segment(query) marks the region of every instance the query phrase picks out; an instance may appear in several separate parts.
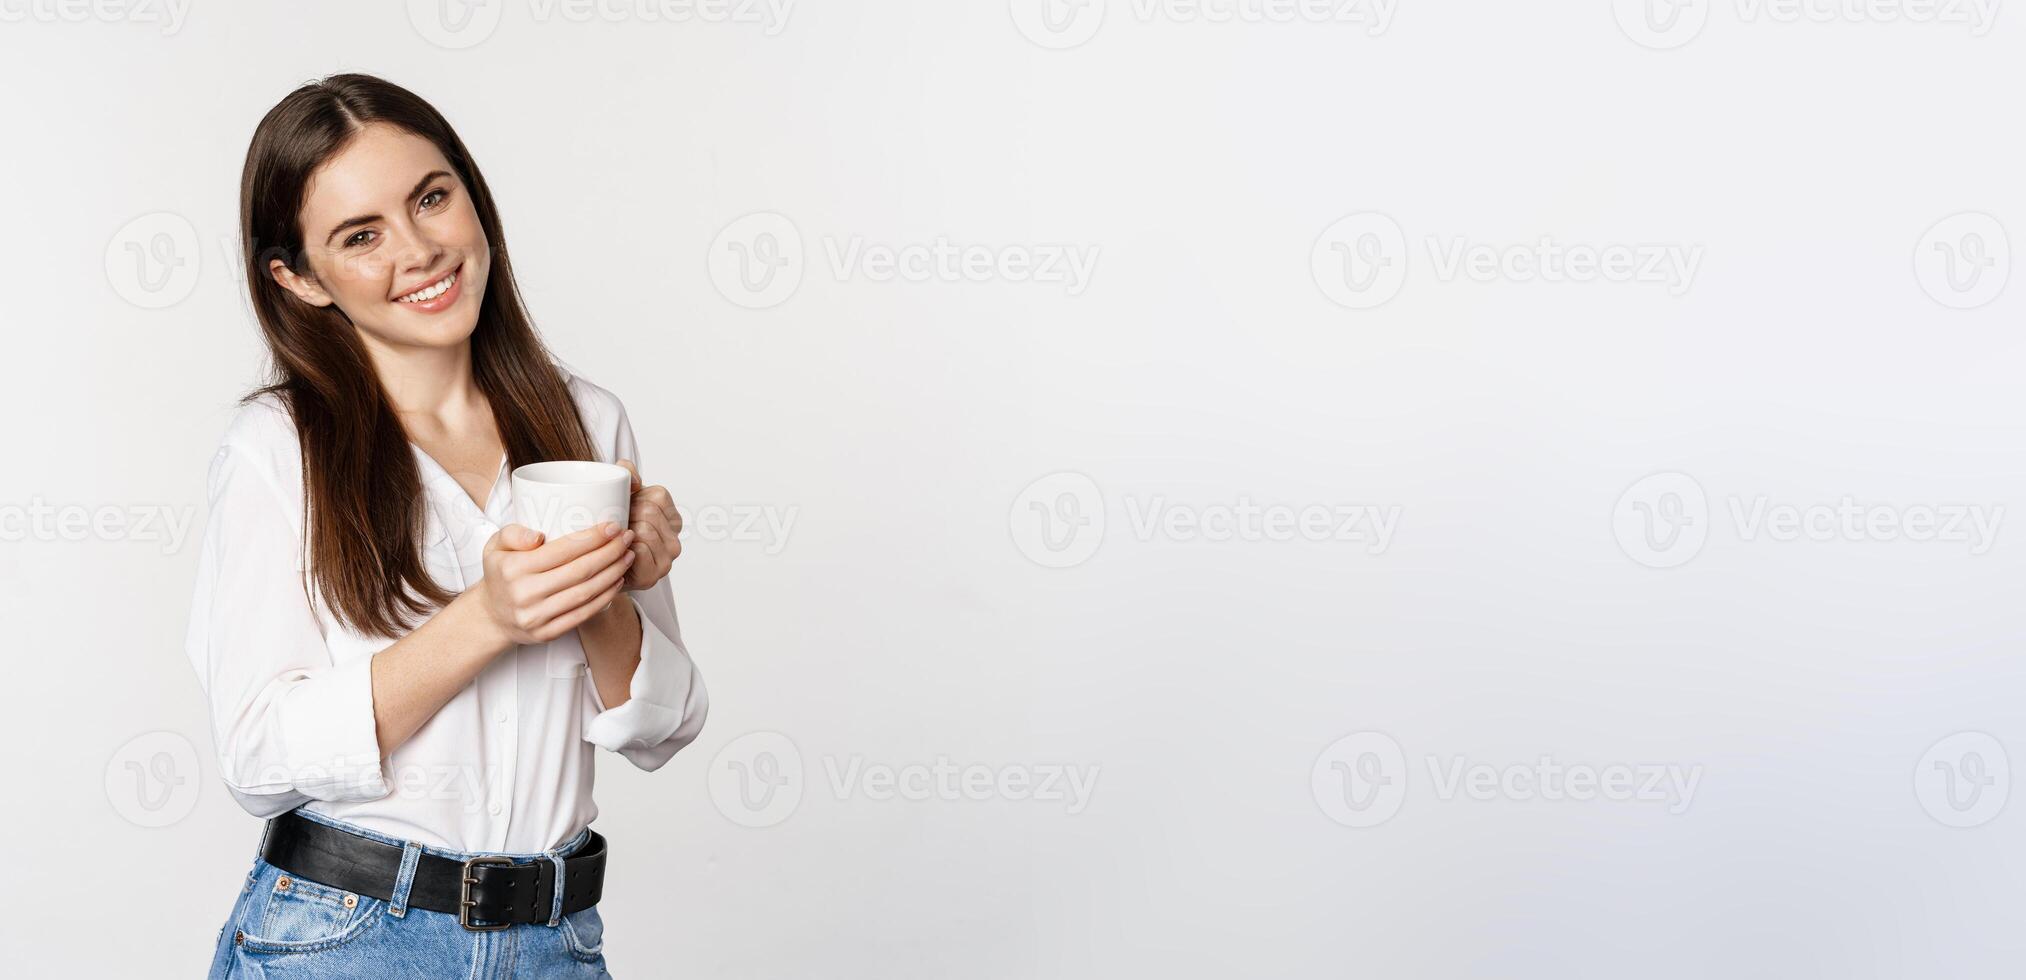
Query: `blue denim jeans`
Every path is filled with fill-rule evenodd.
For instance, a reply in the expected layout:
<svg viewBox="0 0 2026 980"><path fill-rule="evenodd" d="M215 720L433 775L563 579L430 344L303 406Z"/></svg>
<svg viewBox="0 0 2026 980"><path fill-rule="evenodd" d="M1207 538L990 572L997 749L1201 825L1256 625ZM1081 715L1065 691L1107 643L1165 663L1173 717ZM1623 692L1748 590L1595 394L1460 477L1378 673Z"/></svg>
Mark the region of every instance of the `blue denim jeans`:
<svg viewBox="0 0 2026 980"><path fill-rule="evenodd" d="M407 906L418 855L428 853L461 861L479 855L403 841L313 812L301 811L303 817L404 848L404 861L391 899L381 899L328 886L281 870L256 855L230 916L219 931L210 980L270 978L370 978L432 980L440 978L609 978L602 953L602 922L596 906L556 917L553 923L516 924L499 931L466 931L455 915ZM538 854L506 854L517 863L560 861L588 841L588 828L556 849Z"/></svg>

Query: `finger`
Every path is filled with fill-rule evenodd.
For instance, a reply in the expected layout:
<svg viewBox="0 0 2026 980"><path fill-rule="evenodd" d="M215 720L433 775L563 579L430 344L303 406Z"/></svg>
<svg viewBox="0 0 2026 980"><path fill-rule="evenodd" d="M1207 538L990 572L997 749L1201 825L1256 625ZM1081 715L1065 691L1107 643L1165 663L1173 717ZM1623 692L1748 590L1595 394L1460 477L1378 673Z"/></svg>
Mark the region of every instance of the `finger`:
<svg viewBox="0 0 2026 980"><path fill-rule="evenodd" d="M555 569L596 550L623 535L623 531L616 523L607 522L550 541L532 554L529 571L537 572Z"/></svg>
<svg viewBox="0 0 2026 980"><path fill-rule="evenodd" d="M637 542L630 551L633 561L627 576L629 587L644 588L658 581L656 552L643 542Z"/></svg>
<svg viewBox="0 0 2026 980"><path fill-rule="evenodd" d="M643 586L650 585L664 575L681 551L681 543L678 537L655 519L643 520L636 550L646 549L642 555L643 563L635 568L634 580Z"/></svg>
<svg viewBox="0 0 2026 980"><path fill-rule="evenodd" d="M499 550L519 552L533 550L543 545L544 537L540 532L516 523L503 526L488 541L484 550L488 552Z"/></svg>
<svg viewBox="0 0 2026 980"><path fill-rule="evenodd" d="M601 546L566 563L534 576L529 580L534 595L555 595L590 579L628 553L637 538L629 532L623 532L620 536L610 539Z"/></svg>
<svg viewBox="0 0 2026 980"><path fill-rule="evenodd" d="M640 490L636 498L636 507L641 502L648 502L676 523L680 523L680 513L671 495L665 487L657 485Z"/></svg>
<svg viewBox="0 0 2026 980"><path fill-rule="evenodd" d="M637 499L629 513L629 528L645 536L652 534L658 536L662 530L656 523L662 516L656 507Z"/></svg>
<svg viewBox="0 0 2026 980"><path fill-rule="evenodd" d="M648 539L657 544L674 540L677 533L676 529L671 523L667 514L653 505L638 505L630 518L630 525L643 539Z"/></svg>
<svg viewBox="0 0 2026 980"><path fill-rule="evenodd" d="M613 587L615 583L622 583L630 566L637 560L631 552L627 552L585 581L561 590L544 602L538 609L537 615L548 621L568 613Z"/></svg>
<svg viewBox="0 0 2026 980"><path fill-rule="evenodd" d="M627 469L631 475L629 492L638 492L642 486L642 482L636 466L630 459L619 459L617 464Z"/></svg>
<svg viewBox="0 0 2026 980"><path fill-rule="evenodd" d="M604 610L622 591L623 582L613 585L582 605L559 616L544 627L543 632L555 637L576 628L593 616Z"/></svg>

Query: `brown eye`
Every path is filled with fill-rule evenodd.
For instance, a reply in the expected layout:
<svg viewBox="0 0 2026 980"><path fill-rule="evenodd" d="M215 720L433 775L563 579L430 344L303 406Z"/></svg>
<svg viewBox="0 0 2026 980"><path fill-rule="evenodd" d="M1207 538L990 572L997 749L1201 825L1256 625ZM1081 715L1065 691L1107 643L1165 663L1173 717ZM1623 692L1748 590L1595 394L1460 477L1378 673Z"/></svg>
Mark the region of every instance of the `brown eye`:
<svg viewBox="0 0 2026 980"><path fill-rule="evenodd" d="M345 241L345 247L355 247L367 243L366 237L374 234L371 230L356 233Z"/></svg>

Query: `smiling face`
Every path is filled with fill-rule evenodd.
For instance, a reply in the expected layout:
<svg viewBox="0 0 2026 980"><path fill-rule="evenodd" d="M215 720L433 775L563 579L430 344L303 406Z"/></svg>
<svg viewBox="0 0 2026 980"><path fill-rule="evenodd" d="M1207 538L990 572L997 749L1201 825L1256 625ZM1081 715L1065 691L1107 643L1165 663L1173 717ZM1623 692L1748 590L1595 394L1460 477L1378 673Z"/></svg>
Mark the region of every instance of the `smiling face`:
<svg viewBox="0 0 2026 980"><path fill-rule="evenodd" d="M451 347L466 341L475 329L490 267L489 243L466 188L435 144L402 128L371 122L309 178L298 220L309 274L301 277L277 259L269 265L275 280L304 302L317 306L337 305L370 346L390 350Z"/></svg>

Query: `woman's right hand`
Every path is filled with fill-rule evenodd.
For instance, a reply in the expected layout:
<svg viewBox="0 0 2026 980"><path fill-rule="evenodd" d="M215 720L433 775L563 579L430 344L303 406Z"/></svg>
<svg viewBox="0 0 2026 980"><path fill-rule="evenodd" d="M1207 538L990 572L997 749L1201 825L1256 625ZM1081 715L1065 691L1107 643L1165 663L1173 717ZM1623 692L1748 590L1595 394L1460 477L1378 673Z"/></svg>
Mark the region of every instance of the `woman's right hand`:
<svg viewBox="0 0 2026 980"><path fill-rule="evenodd" d="M633 559L634 532L607 523L548 542L540 532L515 523L504 526L485 545L483 557L484 577L470 590L479 592L482 608L505 640L512 644L541 644L569 632L603 609L619 595Z"/></svg>

